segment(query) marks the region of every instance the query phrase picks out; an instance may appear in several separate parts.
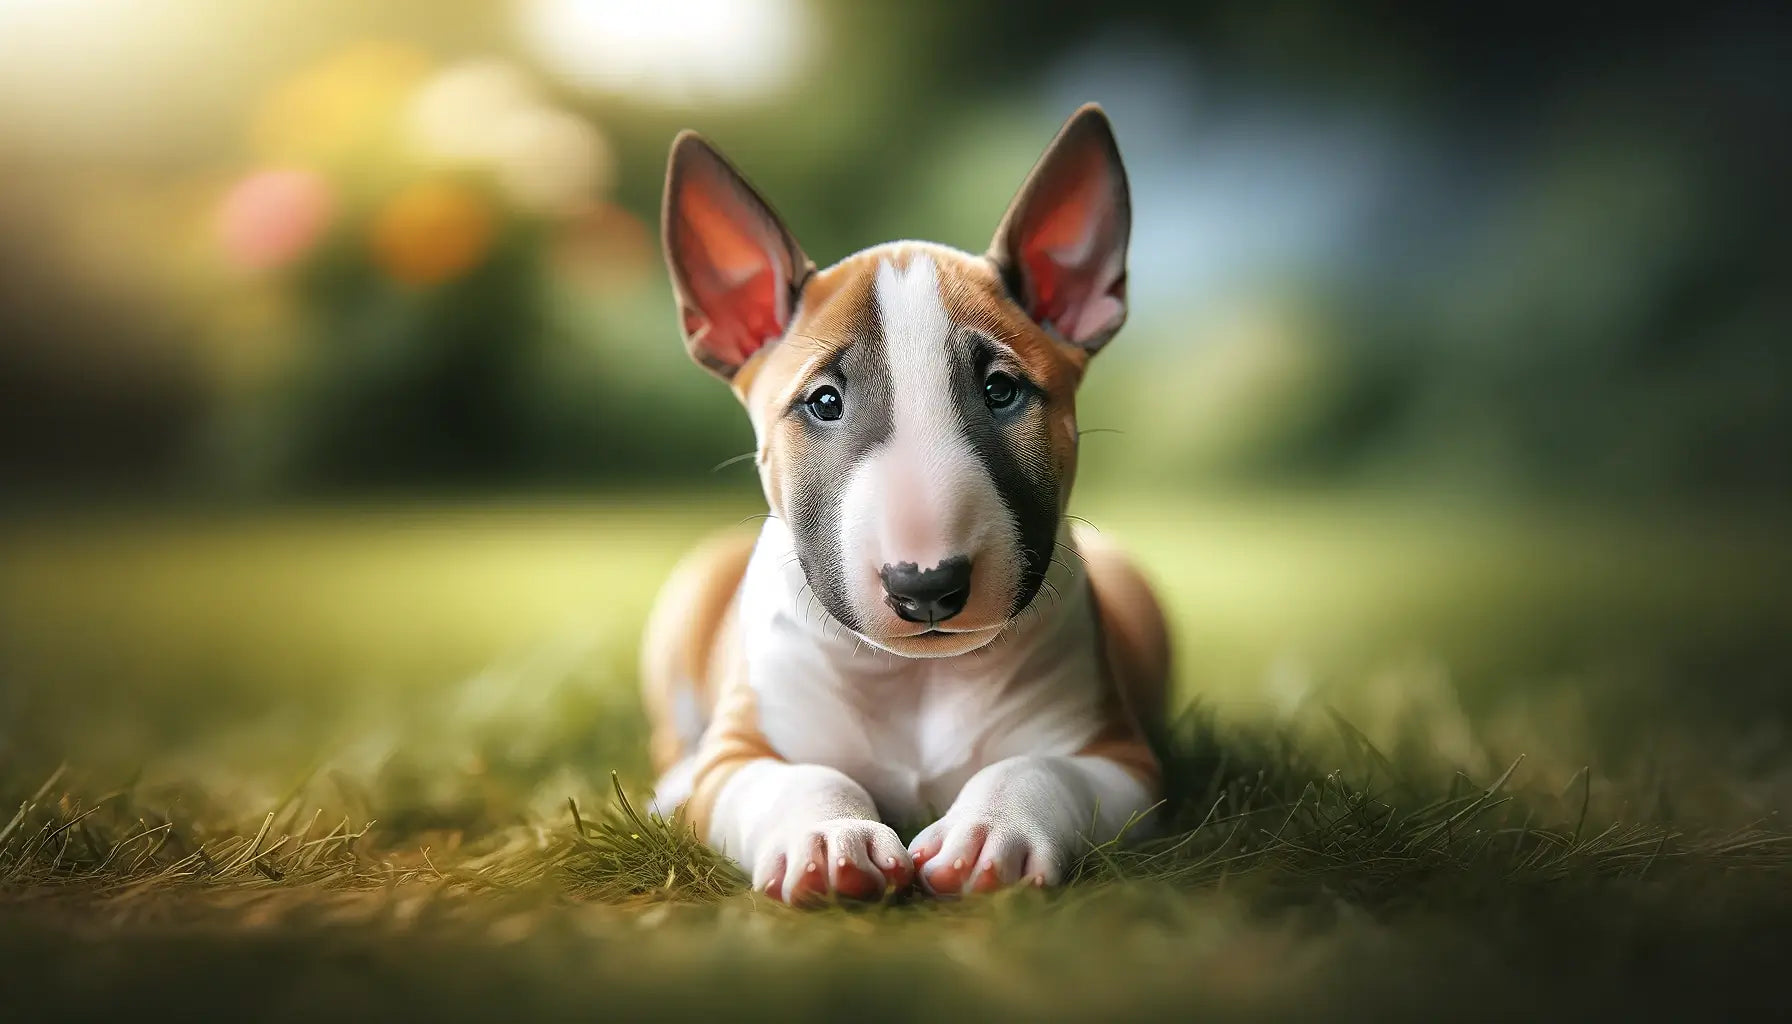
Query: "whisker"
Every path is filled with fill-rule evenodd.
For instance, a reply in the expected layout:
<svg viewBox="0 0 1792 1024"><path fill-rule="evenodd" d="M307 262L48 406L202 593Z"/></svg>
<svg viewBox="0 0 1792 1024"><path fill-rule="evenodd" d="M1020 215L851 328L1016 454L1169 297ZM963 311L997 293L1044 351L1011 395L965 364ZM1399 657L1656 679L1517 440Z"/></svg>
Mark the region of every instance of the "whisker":
<svg viewBox="0 0 1792 1024"><path fill-rule="evenodd" d="M988 643L977 649L974 653L979 661L985 660L991 656L995 650L1009 639L1015 619L1011 619L1002 631Z"/></svg>
<svg viewBox="0 0 1792 1024"><path fill-rule="evenodd" d="M1085 428L1078 431L1079 438L1085 435L1103 433L1123 434L1127 432L1119 428L1101 428Z"/></svg>
<svg viewBox="0 0 1792 1024"><path fill-rule="evenodd" d="M1037 596L1035 594L1035 599L1029 602L1028 606L1021 612L1021 619L1030 613L1037 617L1042 617L1043 613L1038 605ZM1020 625L1026 625L1023 621Z"/></svg>
<svg viewBox="0 0 1792 1024"><path fill-rule="evenodd" d="M821 627L824 637L829 636L832 629L839 629L844 636L847 632L844 626L831 614L810 585L805 581L804 587L808 601L813 602L820 614ZM807 604L805 604L805 613L807 613Z"/></svg>
<svg viewBox="0 0 1792 1024"><path fill-rule="evenodd" d="M830 339L794 331L787 331L786 337L800 338L818 343L824 345L832 345L838 343L838 339Z"/></svg>
<svg viewBox="0 0 1792 1024"><path fill-rule="evenodd" d="M820 607L824 615L824 624L826 620L825 607L820 605L819 599L806 579L799 588L799 598L802 602L803 614L803 620L806 627L809 623L810 605L812 603Z"/></svg>
<svg viewBox="0 0 1792 1024"><path fill-rule="evenodd" d="M746 460L753 459L758 455L758 451L750 451L726 459L712 467L710 472L714 473L735 464Z"/></svg>

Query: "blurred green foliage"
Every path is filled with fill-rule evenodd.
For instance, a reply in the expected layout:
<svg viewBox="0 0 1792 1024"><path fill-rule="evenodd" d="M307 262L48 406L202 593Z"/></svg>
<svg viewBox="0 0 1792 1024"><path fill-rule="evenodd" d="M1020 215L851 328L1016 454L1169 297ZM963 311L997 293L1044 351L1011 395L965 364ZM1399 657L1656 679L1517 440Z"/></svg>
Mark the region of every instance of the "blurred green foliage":
<svg viewBox="0 0 1792 1024"><path fill-rule="evenodd" d="M231 13L237 43L267 59L201 74L160 65L141 88L190 97L170 129L61 138L24 104L0 125L0 314L0 381L12 392L0 454L24 490L74 481L234 488L252 494L403 488L586 487L639 478L692 480L751 441L726 392L685 362L653 245L663 152L674 129L693 125L711 135L768 194L820 262L891 237L926 237L977 250L1038 150L1073 103L1098 98L1114 115L1136 189L1132 324L1096 367L1083 403L1084 425L1125 430L1089 471L1114 482L1355 481L1628 497L1784 496L1792 485L1792 309L1786 294L1784 134L1762 131L1792 98L1782 64L1764 46L1785 19L1738 5L1630 12L1622 23L1525 6L1500 12L1221 4L796 4L807 45L781 92L672 101L643 92L581 93L535 51L507 8L478 3L325 6L298 26L286 0L263 0ZM396 280L365 243L368 220L427 172L399 155L406 90L497 58L543 103L596 127L604 171L589 188L615 230L577 243L577 220L529 213L495 194L504 174L473 182L497 227L470 270L426 285ZM224 270L203 227L223 184L248 165L319 167L340 194L334 230L300 269L272 277ZM333 88L389 118L354 120L359 157L308 150L290 98L298 88ZM403 48L347 87L327 77L370 38ZM168 23L163 48L222 46L195 25ZM121 100L101 90L69 110L100 120ZM104 237L114 267L77 245L41 239ZM39 107L73 104L45 77Z"/></svg>

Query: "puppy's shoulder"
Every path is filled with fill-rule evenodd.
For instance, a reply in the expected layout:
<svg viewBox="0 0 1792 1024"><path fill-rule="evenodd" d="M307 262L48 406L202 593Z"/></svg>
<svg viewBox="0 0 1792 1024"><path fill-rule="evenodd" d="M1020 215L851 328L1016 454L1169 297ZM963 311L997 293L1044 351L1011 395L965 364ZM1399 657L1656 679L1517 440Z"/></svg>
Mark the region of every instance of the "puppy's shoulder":
<svg viewBox="0 0 1792 1024"><path fill-rule="evenodd" d="M755 533L742 528L713 534L681 559L660 591L649 617L643 650L650 664L644 665L644 675L649 679L682 680L706 689L712 672L711 664L743 579L755 545Z"/></svg>

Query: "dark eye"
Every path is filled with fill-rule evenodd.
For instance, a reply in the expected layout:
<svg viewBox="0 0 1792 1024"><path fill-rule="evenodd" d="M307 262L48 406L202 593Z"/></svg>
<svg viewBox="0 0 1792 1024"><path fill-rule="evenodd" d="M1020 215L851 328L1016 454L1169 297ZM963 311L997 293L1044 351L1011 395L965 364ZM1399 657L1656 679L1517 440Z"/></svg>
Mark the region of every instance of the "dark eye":
<svg viewBox="0 0 1792 1024"><path fill-rule="evenodd" d="M1002 372L993 372L984 381L984 389L986 404L992 409L1003 409L1012 405L1020 395L1020 384L1011 376Z"/></svg>
<svg viewBox="0 0 1792 1024"><path fill-rule="evenodd" d="M816 419L824 421L834 421L840 419L843 414L843 400L838 390L833 385L823 385L815 390L805 401L810 412Z"/></svg>

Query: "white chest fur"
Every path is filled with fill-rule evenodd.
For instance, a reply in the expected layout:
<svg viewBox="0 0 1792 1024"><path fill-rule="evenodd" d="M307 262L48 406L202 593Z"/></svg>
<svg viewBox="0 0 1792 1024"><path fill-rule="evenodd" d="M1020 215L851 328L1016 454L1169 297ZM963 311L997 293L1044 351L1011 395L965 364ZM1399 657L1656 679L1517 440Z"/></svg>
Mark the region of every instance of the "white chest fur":
<svg viewBox="0 0 1792 1024"><path fill-rule="evenodd" d="M755 690L761 733L787 762L827 765L848 775L870 792L884 820L929 821L950 805L967 779L981 768L1010 756L1074 754L1100 729L1101 698L1098 641L1086 579L1070 565L1079 561L1073 548L1053 563L1046 588L1015 624L985 647L965 655L935 659L908 659L867 646L830 618L807 591L784 524L768 521L742 584L740 614L748 683ZM1067 531L1059 544L1074 544Z"/></svg>

